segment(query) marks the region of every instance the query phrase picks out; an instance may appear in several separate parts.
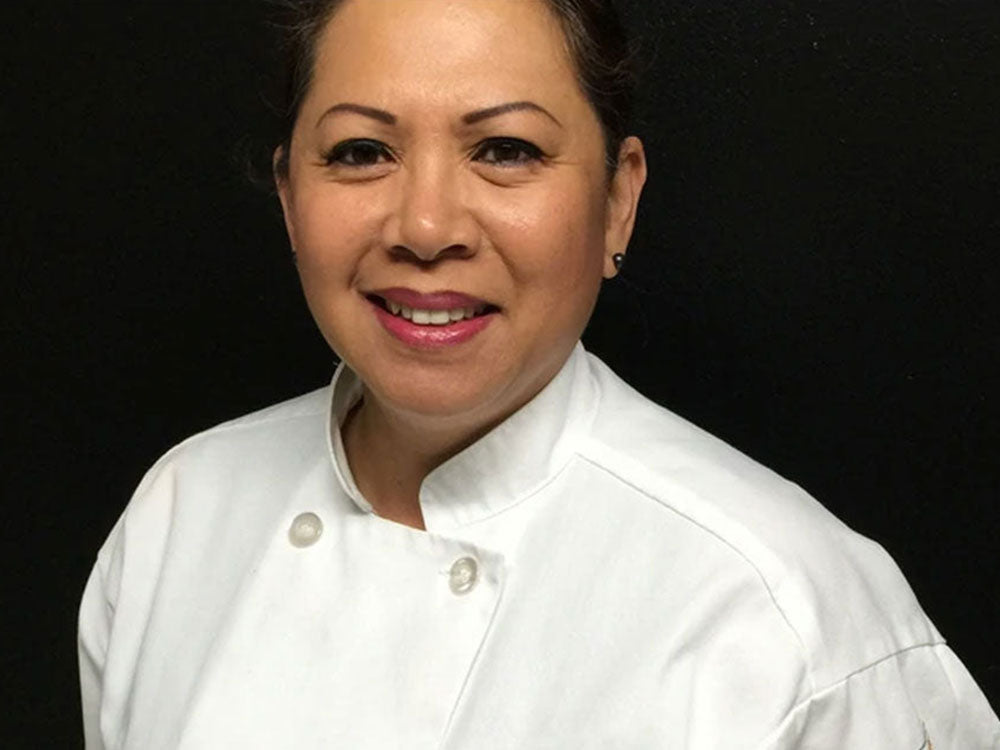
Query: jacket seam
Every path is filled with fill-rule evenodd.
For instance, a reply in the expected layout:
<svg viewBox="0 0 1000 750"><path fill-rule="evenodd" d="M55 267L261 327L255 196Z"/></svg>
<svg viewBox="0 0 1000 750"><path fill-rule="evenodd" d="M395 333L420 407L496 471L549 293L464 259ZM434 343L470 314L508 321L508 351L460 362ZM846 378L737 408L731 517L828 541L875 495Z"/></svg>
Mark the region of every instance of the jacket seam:
<svg viewBox="0 0 1000 750"><path fill-rule="evenodd" d="M624 476L619 472L586 453L581 445L580 458L612 476L627 486L658 505L693 524L717 539L733 551L748 564L758 577L772 604L796 640L803 663L806 667L810 694L792 706L777 725L757 747L763 748L765 744L783 731L793 716L813 702L841 687L851 678L867 672L882 663L898 657L906 652L947 644L944 639L918 643L896 650L852 671L833 683L817 688L815 677L805 644L800 634L777 599L770 584L758 566L738 547L721 534L676 508ZM609 452L617 454L611 447L601 444Z"/></svg>
<svg viewBox="0 0 1000 750"><path fill-rule="evenodd" d="M905 647L877 659L845 675L840 679L814 692L793 706L773 730L758 744L757 748L763 748L786 730L789 723L796 714L813 703L840 689L850 680L874 669L884 663L898 658L903 654L913 651L947 645L944 640L926 642ZM924 743L918 750L922 750L927 744L926 727L924 727L925 736Z"/></svg>
<svg viewBox="0 0 1000 750"><path fill-rule="evenodd" d="M777 599L767 579L757 565L738 547L718 532L679 510L623 476L617 471L599 462L594 458L580 451L581 458L597 468L609 474L658 505L683 518L717 539L738 555L754 571L772 604L783 620L796 641L802 662L806 667L810 694L814 693L816 688L812 665L808 655L808 650L800 634Z"/></svg>

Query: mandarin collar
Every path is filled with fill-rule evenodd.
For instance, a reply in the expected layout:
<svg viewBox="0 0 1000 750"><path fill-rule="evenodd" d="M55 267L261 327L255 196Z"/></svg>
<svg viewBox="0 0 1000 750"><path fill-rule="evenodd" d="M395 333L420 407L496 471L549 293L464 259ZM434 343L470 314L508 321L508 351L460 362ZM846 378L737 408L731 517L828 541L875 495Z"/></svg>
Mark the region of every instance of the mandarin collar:
<svg viewBox="0 0 1000 750"><path fill-rule="evenodd" d="M528 498L554 478L572 457L578 440L587 434L597 408L598 390L582 345L578 343L555 377L529 402L481 438L433 470L422 482L419 497L427 532L445 532L484 520ZM358 489L349 466L341 434L341 424L362 396L362 384L356 374L342 362L333 376L328 423L329 452L335 473L343 490L364 513L373 513L373 508Z"/></svg>

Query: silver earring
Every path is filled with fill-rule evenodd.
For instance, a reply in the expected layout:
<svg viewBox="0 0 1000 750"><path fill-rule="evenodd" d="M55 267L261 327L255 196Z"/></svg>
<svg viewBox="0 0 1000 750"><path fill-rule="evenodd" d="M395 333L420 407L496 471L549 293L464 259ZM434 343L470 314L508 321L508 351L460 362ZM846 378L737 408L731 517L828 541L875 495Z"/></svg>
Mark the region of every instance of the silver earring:
<svg viewBox="0 0 1000 750"><path fill-rule="evenodd" d="M622 253L617 253L612 256L612 261L616 271L620 271L625 261L625 255Z"/></svg>

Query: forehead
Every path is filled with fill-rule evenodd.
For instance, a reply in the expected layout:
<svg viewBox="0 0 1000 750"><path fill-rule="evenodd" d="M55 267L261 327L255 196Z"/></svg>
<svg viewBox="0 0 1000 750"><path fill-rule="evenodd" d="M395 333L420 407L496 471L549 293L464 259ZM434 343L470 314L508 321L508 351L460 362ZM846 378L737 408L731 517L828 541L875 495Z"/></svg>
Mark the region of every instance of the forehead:
<svg viewBox="0 0 1000 750"><path fill-rule="evenodd" d="M543 0L346 0L318 38L310 98L332 96L351 97L392 108L408 98L417 97L423 103L491 104L501 100L545 98L548 105L568 107L579 105L582 96L559 22Z"/></svg>

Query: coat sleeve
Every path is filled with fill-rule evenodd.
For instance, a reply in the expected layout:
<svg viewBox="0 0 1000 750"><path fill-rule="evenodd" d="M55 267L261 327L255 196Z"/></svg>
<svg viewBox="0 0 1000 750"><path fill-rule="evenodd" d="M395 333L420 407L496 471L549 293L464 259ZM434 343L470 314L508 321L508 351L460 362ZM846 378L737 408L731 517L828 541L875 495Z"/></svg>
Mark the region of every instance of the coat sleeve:
<svg viewBox="0 0 1000 750"><path fill-rule="evenodd" d="M760 750L798 750L802 748L871 748L875 750L1000 750L1000 722L983 694L963 665L947 645L941 643L907 649L853 674L832 686L819 691L794 709L774 734L760 746Z"/></svg>
<svg viewBox="0 0 1000 750"><path fill-rule="evenodd" d="M84 736L86 750L104 750L105 746L101 729L101 714L105 668L120 577L119 567L116 563L121 520L112 531L107 541L99 553L86 584L80 606L78 622L78 653Z"/></svg>

